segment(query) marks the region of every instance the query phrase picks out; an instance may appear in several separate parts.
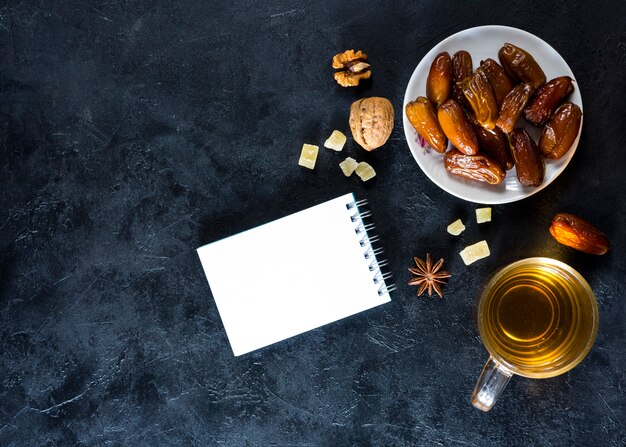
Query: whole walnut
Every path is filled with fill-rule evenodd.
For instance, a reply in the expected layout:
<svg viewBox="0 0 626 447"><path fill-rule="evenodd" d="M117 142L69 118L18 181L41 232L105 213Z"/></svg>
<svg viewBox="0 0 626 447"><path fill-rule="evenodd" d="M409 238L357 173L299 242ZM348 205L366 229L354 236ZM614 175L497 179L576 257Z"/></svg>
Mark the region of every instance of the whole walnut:
<svg viewBox="0 0 626 447"><path fill-rule="evenodd" d="M349 123L354 140L367 151L371 151L380 147L387 141L393 129L394 123L394 112L392 104L388 99L380 97L371 97L359 100L353 103L351 107Z"/></svg>

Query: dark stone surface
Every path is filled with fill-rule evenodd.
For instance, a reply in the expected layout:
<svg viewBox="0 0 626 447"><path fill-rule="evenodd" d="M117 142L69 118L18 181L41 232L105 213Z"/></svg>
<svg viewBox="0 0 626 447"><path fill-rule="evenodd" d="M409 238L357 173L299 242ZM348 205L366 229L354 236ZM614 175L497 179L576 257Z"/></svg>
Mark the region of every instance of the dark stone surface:
<svg viewBox="0 0 626 447"><path fill-rule="evenodd" d="M626 37L622 2L471 2L348 2L313 5L308 2L104 1L100 2L40 1L5 2L0 8L0 181L0 446L133 446L137 445L254 446L414 445L479 446L624 445L626 441L625 309L624 168ZM579 149L567 171L544 191L519 203L495 207L493 224L470 227L459 239L445 236L445 225L459 216L470 221L476 206L450 196L430 182L414 163L404 140L400 112L405 87L417 62L439 40L464 28L495 23L519 27L542 37L565 57L578 79L585 106L585 125ZM399 288L392 303L239 358L233 357L194 248L351 191L368 198ZM532 255L549 255L570 263L588 279L597 296L602 320L597 341L589 356L572 372L546 381L514 378L491 414L483 414L470 407L469 395L487 355L478 338L475 318L478 292L488 274L503 264ZM314 173L296 166L302 142L321 144L333 128L346 129L349 103L367 94L389 97L397 109L395 130L385 149L367 155L350 140L342 155L323 150ZM557 210L578 213L599 224L611 238L614 250L602 258L581 255L558 245L547 233L548 221ZM446 258L453 275L445 299L418 299L406 284L411 257L428 251ZM329 64L333 53L346 48L362 48L371 56L373 82L355 91L334 85ZM372 162L379 176L369 184L343 177L336 164L348 154ZM479 238L488 239L493 256L466 268L456 252Z"/></svg>

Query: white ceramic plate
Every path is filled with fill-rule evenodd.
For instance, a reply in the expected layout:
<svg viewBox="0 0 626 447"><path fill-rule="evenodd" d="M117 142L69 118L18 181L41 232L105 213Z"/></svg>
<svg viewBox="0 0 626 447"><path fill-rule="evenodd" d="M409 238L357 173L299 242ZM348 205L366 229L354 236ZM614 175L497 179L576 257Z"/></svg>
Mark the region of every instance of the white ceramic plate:
<svg viewBox="0 0 626 447"><path fill-rule="evenodd" d="M510 27L493 25L472 28L457 33L445 39L430 50L417 66L411 77L406 90L403 107L403 122L405 134L411 153L424 173L437 185L454 196L468 201L485 204L498 204L518 201L540 191L557 178L570 162L579 142L580 132L571 149L559 160L546 160L546 173L543 183L538 187L523 187L517 180L515 168L508 171L505 180L498 185L491 185L467 179L448 173L444 168L443 155L433 150L427 150L419 144L416 131L409 122L404 111L407 103L426 94L426 81L431 63L437 54L446 51L451 55L460 50L467 50L471 55L475 69L479 65L481 60L491 58L498 61L497 53L504 43L511 43L524 49L530 53L544 70L547 80L566 75L574 79L574 91L569 100L582 108L582 99L573 73L563 58L548 44L541 39L525 31ZM525 128L537 143L541 129L531 126L521 118L518 124Z"/></svg>

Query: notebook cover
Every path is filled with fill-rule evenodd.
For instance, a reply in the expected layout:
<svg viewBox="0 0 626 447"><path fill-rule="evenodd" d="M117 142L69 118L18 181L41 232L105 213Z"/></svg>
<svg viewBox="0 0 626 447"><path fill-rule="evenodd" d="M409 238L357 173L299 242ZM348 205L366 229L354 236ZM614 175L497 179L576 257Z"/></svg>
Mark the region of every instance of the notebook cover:
<svg viewBox="0 0 626 447"><path fill-rule="evenodd" d="M348 194L269 223L204 246L197 250L234 354L240 355L285 339L390 301L389 293L379 294L380 284L375 284L369 266L372 260L364 257L365 249L359 243L362 236L355 233L356 223L349 219L357 210L347 210L346 205L355 201L353 194Z"/></svg>

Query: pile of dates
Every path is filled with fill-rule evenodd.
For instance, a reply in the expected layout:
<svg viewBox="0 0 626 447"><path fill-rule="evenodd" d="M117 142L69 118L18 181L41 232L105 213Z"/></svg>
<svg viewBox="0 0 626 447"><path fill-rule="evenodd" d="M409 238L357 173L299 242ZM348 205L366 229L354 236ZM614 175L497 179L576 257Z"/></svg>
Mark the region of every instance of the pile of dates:
<svg viewBox="0 0 626 447"><path fill-rule="evenodd" d="M436 151L443 154L445 167L450 173L490 184L497 184L503 181L508 170L516 166L517 178L522 185L538 187L542 182L545 174L544 158L558 159L568 152L578 135L583 111L576 105L565 100L574 90L572 79L566 75L547 81L543 70L528 51L506 42L498 53L500 64L492 59L485 59L474 71L471 55L466 51L457 51L452 58L446 51L437 55L431 65L426 85L426 97L421 96L406 105L407 118L422 138ZM522 116L531 125L543 127L538 145L524 129L516 126ZM454 147L447 152L448 140Z"/></svg>

